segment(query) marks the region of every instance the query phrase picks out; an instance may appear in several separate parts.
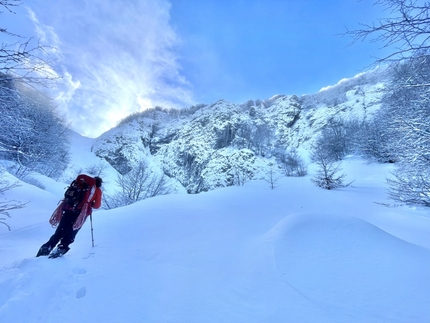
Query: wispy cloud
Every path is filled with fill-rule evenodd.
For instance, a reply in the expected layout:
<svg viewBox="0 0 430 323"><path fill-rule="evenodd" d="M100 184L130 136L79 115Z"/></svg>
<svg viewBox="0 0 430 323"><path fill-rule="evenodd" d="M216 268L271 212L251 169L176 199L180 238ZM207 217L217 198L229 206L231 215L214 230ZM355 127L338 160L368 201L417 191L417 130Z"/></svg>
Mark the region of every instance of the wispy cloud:
<svg viewBox="0 0 430 323"><path fill-rule="evenodd" d="M57 59L56 67L64 77L62 83L57 90L56 96L66 116L71 122L73 128L84 135L96 136L116 125L118 121L133 112L159 105L165 107L184 107L193 103L191 86L182 75L176 51L180 41L170 23L170 3L165 0L77 0L64 2L45 0L37 3L29 12L39 37L45 42L53 45Z"/></svg>

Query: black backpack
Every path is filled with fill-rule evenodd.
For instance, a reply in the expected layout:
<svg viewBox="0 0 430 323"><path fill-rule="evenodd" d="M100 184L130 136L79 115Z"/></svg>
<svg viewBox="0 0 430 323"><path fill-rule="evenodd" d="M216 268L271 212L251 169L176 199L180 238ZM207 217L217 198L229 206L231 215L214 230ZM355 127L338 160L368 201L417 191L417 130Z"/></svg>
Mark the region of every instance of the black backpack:
<svg viewBox="0 0 430 323"><path fill-rule="evenodd" d="M68 210L79 211L82 207L86 198L87 200L91 190L95 185L95 181L93 178L86 175L79 175L76 180L72 181L72 182L65 192L63 206L63 210Z"/></svg>

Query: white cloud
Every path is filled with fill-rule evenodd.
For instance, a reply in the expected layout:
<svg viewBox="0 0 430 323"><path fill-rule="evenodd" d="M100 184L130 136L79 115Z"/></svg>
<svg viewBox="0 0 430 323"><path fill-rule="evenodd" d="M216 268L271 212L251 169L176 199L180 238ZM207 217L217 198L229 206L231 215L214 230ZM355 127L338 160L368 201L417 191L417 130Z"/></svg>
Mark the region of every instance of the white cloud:
<svg viewBox="0 0 430 323"><path fill-rule="evenodd" d="M85 135L96 136L116 125L118 121L131 113L158 105L165 107L183 107L193 104L191 86L181 74L175 48L181 43L170 24L170 3L165 0L130 0L126 1L106 0L77 0L65 2L59 2L55 0L45 0L36 3L29 12L40 39L55 46L54 53L58 59L56 66L65 76L56 96L61 104L72 124L72 128Z"/></svg>

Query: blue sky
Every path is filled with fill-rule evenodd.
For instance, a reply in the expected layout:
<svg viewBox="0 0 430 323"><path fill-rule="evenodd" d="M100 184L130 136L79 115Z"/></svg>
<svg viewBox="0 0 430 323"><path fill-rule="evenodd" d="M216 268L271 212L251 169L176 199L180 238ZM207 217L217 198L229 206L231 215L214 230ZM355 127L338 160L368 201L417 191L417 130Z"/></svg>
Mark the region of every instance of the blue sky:
<svg viewBox="0 0 430 323"><path fill-rule="evenodd" d="M72 128L82 134L94 137L114 126L118 121L131 113L155 106L183 108L197 103L211 103L221 99L241 103L249 99L266 99L276 94L309 94L366 70L376 57L384 56L378 45L365 42L348 47L351 38L339 36L348 28L357 28L359 22L370 23L383 15L381 7L373 6L373 0L333 0L329 1L311 0L292 1L284 0L169 0L79 0L69 1L47 0L27 0L16 10L16 14L2 13L0 26L27 37L34 36L54 48L51 53L52 66L63 79L51 93L56 97L61 111L70 122ZM11 41L2 37L2 43Z"/></svg>
<svg viewBox="0 0 430 323"><path fill-rule="evenodd" d="M348 48L351 38L339 35L346 31L346 27L351 29L358 27L358 22L367 22L381 14L380 8L373 7L371 1L344 0L320 1L316 0L289 1L281 0L257 1L219 1L213 0L199 1L192 5L189 0L172 0L171 21L186 44L181 49L182 65L189 81L193 84L197 97L205 102L224 97L231 100L243 101L252 98L266 99L275 94L295 94L299 95L313 93L325 86L337 83L341 78L354 76L368 67L379 53L377 44L360 43Z"/></svg>

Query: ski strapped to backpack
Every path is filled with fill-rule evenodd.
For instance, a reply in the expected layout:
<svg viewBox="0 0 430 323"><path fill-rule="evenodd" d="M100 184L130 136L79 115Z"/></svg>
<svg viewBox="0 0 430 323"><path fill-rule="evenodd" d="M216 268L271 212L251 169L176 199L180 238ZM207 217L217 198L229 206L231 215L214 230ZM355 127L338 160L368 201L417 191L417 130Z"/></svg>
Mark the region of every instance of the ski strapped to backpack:
<svg viewBox="0 0 430 323"><path fill-rule="evenodd" d="M74 231L81 228L85 221L87 216L91 214L92 210L90 203L96 191L96 183L95 179L87 175L82 174L77 177L70 185L64 194L64 198L58 206L52 215L49 222L54 228L58 225L62 217L62 211L73 211L79 213L79 215L73 226Z"/></svg>

